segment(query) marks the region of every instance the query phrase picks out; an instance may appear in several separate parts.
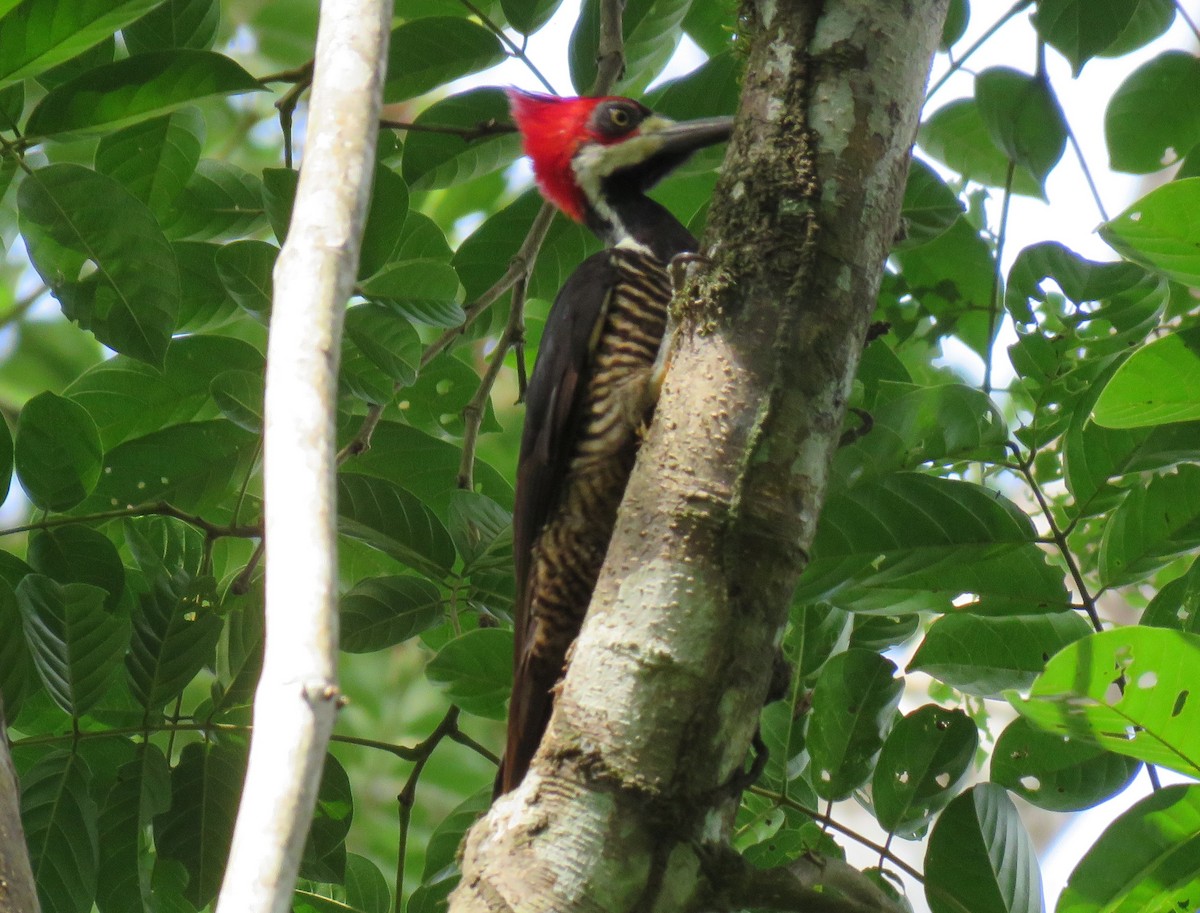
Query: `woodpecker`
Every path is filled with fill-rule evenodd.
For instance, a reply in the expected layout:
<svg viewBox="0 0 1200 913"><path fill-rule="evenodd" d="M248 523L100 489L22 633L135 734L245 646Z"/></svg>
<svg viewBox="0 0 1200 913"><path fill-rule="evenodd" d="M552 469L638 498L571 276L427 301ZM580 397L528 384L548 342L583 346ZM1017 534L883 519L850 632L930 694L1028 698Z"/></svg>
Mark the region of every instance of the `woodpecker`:
<svg viewBox="0 0 1200 913"><path fill-rule="evenodd" d="M542 195L572 219L585 224L606 246L583 262L563 285L550 311L526 395L527 408L519 458L513 523L516 590L514 677L505 753L496 787L499 795L522 781L548 723L569 648L577 636L603 561L643 429L651 418L664 366L660 357L672 289L667 267L676 256L696 251L697 241L665 207L647 197L645 192L699 149L729 139L733 119L724 117L676 123L623 96L563 98L509 90L510 107Z"/></svg>

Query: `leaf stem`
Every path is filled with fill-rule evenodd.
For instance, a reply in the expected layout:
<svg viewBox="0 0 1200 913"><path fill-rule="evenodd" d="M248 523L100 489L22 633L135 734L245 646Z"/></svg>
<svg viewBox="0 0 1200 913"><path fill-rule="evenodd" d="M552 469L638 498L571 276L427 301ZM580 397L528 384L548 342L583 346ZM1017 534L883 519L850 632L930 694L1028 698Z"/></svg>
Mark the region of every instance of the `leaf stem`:
<svg viewBox="0 0 1200 913"><path fill-rule="evenodd" d="M161 516L173 517L200 529L211 539L226 537L237 538L258 538L264 535L261 524L238 524L224 525L215 524L198 515L185 512L164 501L78 516L59 516L1 530L0 537L25 532L54 528L77 523L96 522L126 517Z"/></svg>
<svg viewBox="0 0 1200 913"><path fill-rule="evenodd" d="M520 47L507 36L504 31L470 0L460 0L463 6L479 19L483 25L495 34L499 40L507 46L514 57L521 60L534 76L548 92L554 95L559 94L527 55L524 49Z"/></svg>
<svg viewBox="0 0 1200 913"><path fill-rule="evenodd" d="M1033 4L1034 0L1018 0L1014 4L969 47L930 88L926 94L926 102L964 65L967 60L1010 20L1019 13Z"/></svg>

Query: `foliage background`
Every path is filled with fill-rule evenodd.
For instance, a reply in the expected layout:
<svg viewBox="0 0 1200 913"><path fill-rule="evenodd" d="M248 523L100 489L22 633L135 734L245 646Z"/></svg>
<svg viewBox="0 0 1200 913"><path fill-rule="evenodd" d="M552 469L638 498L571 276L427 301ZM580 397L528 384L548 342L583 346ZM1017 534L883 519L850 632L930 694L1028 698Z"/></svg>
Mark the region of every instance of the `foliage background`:
<svg viewBox="0 0 1200 913"><path fill-rule="evenodd" d="M1070 814L1120 792L1146 761L1180 775L1101 835L1058 902L1059 911L1165 909L1200 898L1200 866L1183 858L1200 837L1200 723L1195 696L1200 574L1191 557L1200 540L1200 362L1194 289L1200 279L1200 63L1187 52L1161 52L1127 73L1103 111L1106 168L1164 183L1122 214L1096 209L1109 263L1087 261L1036 225L1014 226L1014 198L1044 196L1048 177L1072 156L1073 127L1057 100L1064 59L1085 87L1095 58L1131 55L1184 16L1170 0L958 2L953 4L938 72L967 78L967 97L928 105L898 238L877 310L890 329L868 345L853 399L874 427L842 448L810 568L796 596L784 647L796 669L790 696L763 712L771 765L742 808L737 845L764 867L856 843L856 799L888 834L881 868L902 871L892 840L920 840L928 904L935 910L1040 910L1036 854L1012 801ZM233 823L261 633L258 440L270 274L295 187L317 4L235 0L0 0L0 323L0 483L16 468L0 557L0 689L22 783L25 826L45 910L197 910L213 900ZM523 304L525 349L532 354L555 289L597 242L558 217L525 284L511 266L540 204L524 179L500 90L451 84L511 57L534 73L523 44L561 5L555 0L407 0L398 5L386 94L392 121L453 131L385 130L357 297L347 315L341 389L344 709L304 865L295 909L387 911L399 879L398 909L439 910L454 880L458 837L487 802L511 667L508 513L521 413L512 303ZM624 91L677 118L734 112L741 60L734 3L627 0ZM720 150L706 151L655 194L699 229ZM1003 66L977 67L973 35L996 39L978 24L1031 20L1035 35ZM592 82L597 4L585 0L566 55L574 88ZM647 91L685 33L706 59L695 71ZM834 801L832 828L812 823Z"/></svg>

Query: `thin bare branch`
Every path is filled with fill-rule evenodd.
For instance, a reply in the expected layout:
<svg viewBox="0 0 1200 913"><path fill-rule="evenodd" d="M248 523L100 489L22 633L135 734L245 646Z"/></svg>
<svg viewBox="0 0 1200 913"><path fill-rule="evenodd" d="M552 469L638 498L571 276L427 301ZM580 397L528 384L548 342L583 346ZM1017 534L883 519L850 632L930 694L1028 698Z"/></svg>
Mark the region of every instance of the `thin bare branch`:
<svg viewBox="0 0 1200 913"><path fill-rule="evenodd" d="M458 136L469 142L488 137L510 134L517 131L515 125L499 121L493 118L468 127L436 124L422 124L390 120L381 121L380 127L402 131L432 133Z"/></svg>
<svg viewBox="0 0 1200 913"><path fill-rule="evenodd" d="M549 93L557 95L558 93L553 86L526 54L525 49L516 45L498 25L470 0L460 0L463 6L472 12L480 21L483 25L491 31L508 47L511 54L522 62Z"/></svg>

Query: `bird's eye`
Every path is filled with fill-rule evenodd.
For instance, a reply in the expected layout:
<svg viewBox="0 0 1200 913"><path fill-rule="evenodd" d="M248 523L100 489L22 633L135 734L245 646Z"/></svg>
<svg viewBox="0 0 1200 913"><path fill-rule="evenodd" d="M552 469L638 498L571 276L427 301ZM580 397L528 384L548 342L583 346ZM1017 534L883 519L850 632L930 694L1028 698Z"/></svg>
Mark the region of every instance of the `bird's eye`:
<svg viewBox="0 0 1200 913"><path fill-rule="evenodd" d="M631 118L629 112L623 108L616 107L609 109L609 115L612 125L618 128L625 128L629 126L631 122Z"/></svg>

